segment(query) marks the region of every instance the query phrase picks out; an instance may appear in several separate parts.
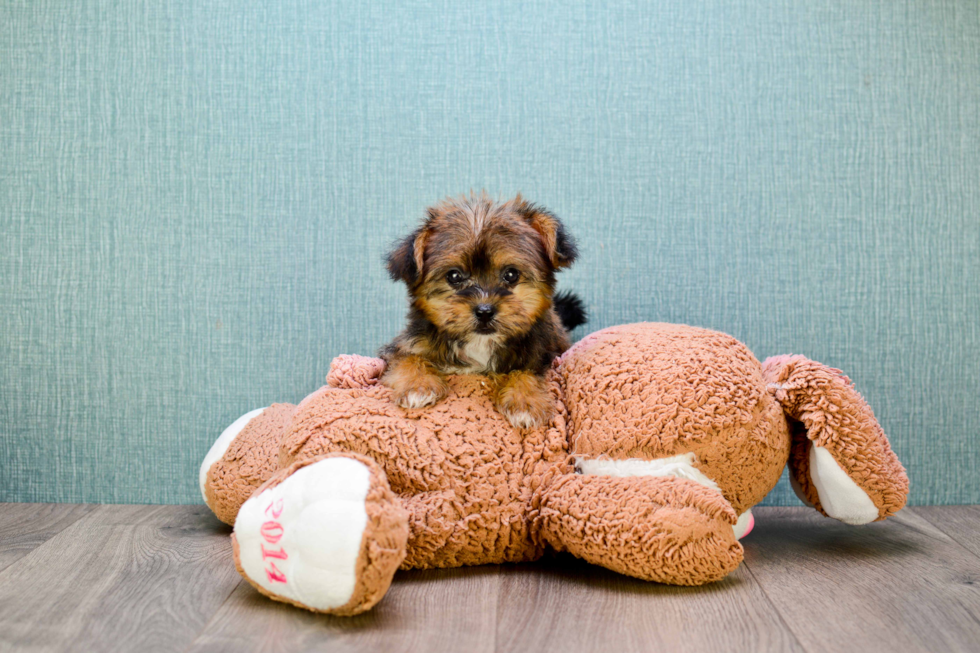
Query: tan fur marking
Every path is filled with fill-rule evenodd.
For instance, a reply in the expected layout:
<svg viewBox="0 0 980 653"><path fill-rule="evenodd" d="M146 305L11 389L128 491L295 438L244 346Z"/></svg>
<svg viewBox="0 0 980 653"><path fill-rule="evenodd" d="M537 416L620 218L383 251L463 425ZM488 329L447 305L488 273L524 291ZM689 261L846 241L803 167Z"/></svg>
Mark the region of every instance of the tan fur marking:
<svg viewBox="0 0 980 653"><path fill-rule="evenodd" d="M558 223L554 217L545 212L531 209L534 207L519 195L514 200L514 207L519 210L530 211L529 221L532 228L536 231L553 266L557 269L568 266L567 262L563 262L558 254Z"/></svg>
<svg viewBox="0 0 980 653"><path fill-rule="evenodd" d="M505 326L501 331L519 333L529 328L552 306L550 294L544 284L529 281L520 283L512 289L513 294L500 302L499 307L499 313Z"/></svg>
<svg viewBox="0 0 980 653"><path fill-rule="evenodd" d="M414 242L413 251L414 258L420 279L425 274L424 269L425 253L426 245L429 233L427 229L423 229L416 238Z"/></svg>

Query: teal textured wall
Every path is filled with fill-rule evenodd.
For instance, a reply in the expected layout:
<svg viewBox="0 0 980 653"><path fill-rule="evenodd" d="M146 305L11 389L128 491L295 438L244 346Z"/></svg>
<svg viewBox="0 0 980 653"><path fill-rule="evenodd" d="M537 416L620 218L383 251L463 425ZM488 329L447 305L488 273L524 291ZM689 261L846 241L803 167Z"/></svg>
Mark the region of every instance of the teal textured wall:
<svg viewBox="0 0 980 653"><path fill-rule="evenodd" d="M374 3L309 1L173 3L35 0L0 3L0 327L2 334L0 501L196 502L197 464L221 429L245 411L275 401L296 401L321 383L333 354L371 353L399 330L404 313L403 291L386 280L381 263L384 246L416 223L428 202L474 187L505 195L519 190L556 211L580 239L584 255L561 282L584 296L594 317L590 328L641 320L681 322L725 330L746 342L760 359L774 353L801 353L847 371L874 408L911 475L915 503L980 502L980 379L980 10L975 0L870 2L850 0L622 3ZM796 502L783 484L767 500Z"/></svg>

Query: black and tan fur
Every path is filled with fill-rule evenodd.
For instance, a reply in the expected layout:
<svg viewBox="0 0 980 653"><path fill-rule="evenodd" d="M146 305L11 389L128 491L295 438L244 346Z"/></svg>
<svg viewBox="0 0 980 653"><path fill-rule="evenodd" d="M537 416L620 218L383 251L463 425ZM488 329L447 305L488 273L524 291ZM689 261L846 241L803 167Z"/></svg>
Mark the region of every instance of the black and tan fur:
<svg viewBox="0 0 980 653"><path fill-rule="evenodd" d="M483 374L494 382L497 407L515 426L529 428L543 424L551 414L551 402L542 377L555 357L569 347L568 330L586 321L579 298L569 294L554 295L556 272L572 264L577 254L575 243L555 215L524 200L520 195L506 202L493 201L486 194L470 195L444 201L428 209L426 219L418 229L395 245L386 260L391 278L407 283L411 302L408 327L379 353L388 365L382 381L394 390L394 400L403 407L417 408L437 402L446 395L445 374Z"/></svg>

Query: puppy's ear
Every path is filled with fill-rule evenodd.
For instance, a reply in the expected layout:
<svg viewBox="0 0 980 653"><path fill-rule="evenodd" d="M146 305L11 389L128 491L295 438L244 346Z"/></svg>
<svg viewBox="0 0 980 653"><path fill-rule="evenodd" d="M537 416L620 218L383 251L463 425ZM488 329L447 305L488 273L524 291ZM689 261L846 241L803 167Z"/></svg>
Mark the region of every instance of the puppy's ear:
<svg viewBox="0 0 980 653"><path fill-rule="evenodd" d="M386 258L386 267L392 280L404 282L410 286L417 282L423 274L425 246L428 234L428 230L423 226L408 236L397 242L393 249L389 252Z"/></svg>
<svg viewBox="0 0 980 653"><path fill-rule="evenodd" d="M517 209L538 233L543 245L547 256L553 268L558 269L569 267L576 259L578 255L577 246L575 240L566 230L560 219L548 210L536 206L525 201L519 194L515 200Z"/></svg>

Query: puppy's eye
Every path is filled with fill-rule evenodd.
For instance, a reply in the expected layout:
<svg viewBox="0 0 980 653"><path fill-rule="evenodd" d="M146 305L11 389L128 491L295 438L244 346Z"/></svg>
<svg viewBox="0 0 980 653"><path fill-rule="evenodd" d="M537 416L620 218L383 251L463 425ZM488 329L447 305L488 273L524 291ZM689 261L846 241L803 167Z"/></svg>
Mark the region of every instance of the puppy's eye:
<svg viewBox="0 0 980 653"><path fill-rule="evenodd" d="M518 270L514 268L510 267L505 269L502 274L502 278L504 282L511 285L516 283L520 279L520 274Z"/></svg>
<svg viewBox="0 0 980 653"><path fill-rule="evenodd" d="M453 269L447 273L446 278L447 282L451 285L456 286L462 283L464 279L463 274L459 270Z"/></svg>

